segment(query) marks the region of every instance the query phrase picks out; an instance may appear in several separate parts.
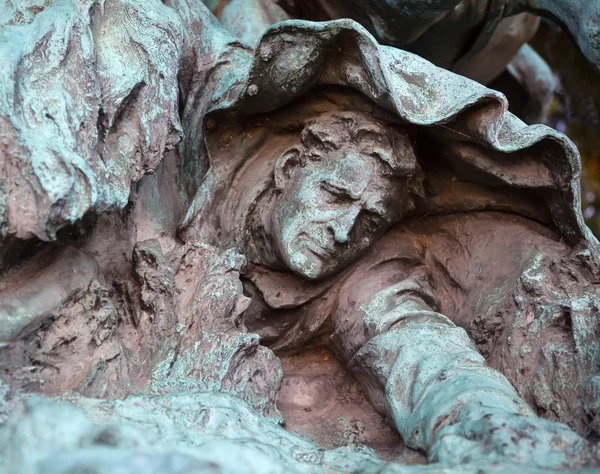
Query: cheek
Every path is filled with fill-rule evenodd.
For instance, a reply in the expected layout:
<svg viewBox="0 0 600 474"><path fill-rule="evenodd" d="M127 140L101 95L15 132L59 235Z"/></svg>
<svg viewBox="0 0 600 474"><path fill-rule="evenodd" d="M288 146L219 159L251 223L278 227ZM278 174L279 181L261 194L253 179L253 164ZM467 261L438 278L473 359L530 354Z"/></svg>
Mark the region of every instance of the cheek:
<svg viewBox="0 0 600 474"><path fill-rule="evenodd" d="M279 224L283 240L293 238L295 233L306 231L318 220L320 215L323 214L322 203L319 202L317 193L311 183L306 183L303 187L301 182L284 193L278 204L277 218L279 219Z"/></svg>
<svg viewBox="0 0 600 474"><path fill-rule="evenodd" d="M374 236L368 235L364 235L357 239L356 243L351 250L351 255L355 255L362 252L373 244L375 240Z"/></svg>
<svg viewBox="0 0 600 474"><path fill-rule="evenodd" d="M390 225L385 225L373 231L368 231L365 229L360 229L357 233L356 239L351 247L350 251L351 255L355 255L359 253L372 246L390 227Z"/></svg>
<svg viewBox="0 0 600 474"><path fill-rule="evenodd" d="M288 251L291 251L290 247L292 246L297 236L303 232L307 225L306 218L308 214L304 206L296 200L296 201L283 200L279 205L275 217L277 221L276 225L278 237L280 241L280 246Z"/></svg>

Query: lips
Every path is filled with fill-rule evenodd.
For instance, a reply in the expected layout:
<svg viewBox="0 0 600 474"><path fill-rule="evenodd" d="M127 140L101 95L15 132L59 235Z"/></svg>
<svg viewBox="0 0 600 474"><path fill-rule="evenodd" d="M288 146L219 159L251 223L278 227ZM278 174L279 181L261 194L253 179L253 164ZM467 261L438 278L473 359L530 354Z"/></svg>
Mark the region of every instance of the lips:
<svg viewBox="0 0 600 474"><path fill-rule="evenodd" d="M322 258L330 258L335 256L335 253L330 249L317 243L314 239L307 235L308 234L303 233L298 238L302 240L309 251Z"/></svg>

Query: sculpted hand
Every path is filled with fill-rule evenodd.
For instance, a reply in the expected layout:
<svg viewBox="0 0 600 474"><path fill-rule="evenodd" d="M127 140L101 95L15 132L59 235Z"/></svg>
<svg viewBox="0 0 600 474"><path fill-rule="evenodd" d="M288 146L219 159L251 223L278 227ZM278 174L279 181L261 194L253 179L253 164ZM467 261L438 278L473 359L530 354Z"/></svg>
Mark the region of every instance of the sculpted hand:
<svg viewBox="0 0 600 474"><path fill-rule="evenodd" d="M598 449L571 430L565 425L540 418L503 412L499 412L474 419L469 419L446 426L440 430L430 451L430 460L452 463L463 463L483 459L491 461L500 460L510 460L534 467L555 469L594 466L599 462Z"/></svg>

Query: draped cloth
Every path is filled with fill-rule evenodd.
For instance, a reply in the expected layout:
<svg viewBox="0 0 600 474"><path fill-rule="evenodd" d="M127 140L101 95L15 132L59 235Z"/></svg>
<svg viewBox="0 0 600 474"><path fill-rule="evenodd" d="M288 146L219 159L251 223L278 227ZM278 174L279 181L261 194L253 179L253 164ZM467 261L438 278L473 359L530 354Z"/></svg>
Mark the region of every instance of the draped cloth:
<svg viewBox="0 0 600 474"><path fill-rule="evenodd" d="M379 45L363 27L351 20L339 20L321 23L293 20L273 25L262 37L251 60L239 51L229 65L228 79L205 93L209 106L194 119L202 123L215 114L225 112L247 115L271 112L283 107L312 89L324 86L345 86L356 90L375 103L396 115L398 122L437 131L445 136L446 141L456 144L454 159L497 187L502 186L504 190L530 190L544 193L545 208L538 211L548 216L563 237L572 245L597 246L597 241L584 223L580 208L580 157L575 145L563 134L543 125L527 125L510 113L504 96L475 82L442 69L415 55L398 49ZM199 197L193 203L182 223L183 230L189 225L204 198ZM193 159L210 163L217 150L202 149Z"/></svg>
<svg viewBox="0 0 600 474"><path fill-rule="evenodd" d="M269 166L251 161L257 150L270 149L269 138L255 133L245 149L227 124L232 117L240 123L281 111L316 90L348 88L390 113L393 122L421 130L438 145L439 155L428 159L447 162L457 180L472 187L449 187L439 195L425 196L411 218L455 212L479 212L494 225L494 210L522 215L513 235L536 235L541 248L561 248L544 261L544 266L554 259L569 267L567 253L577 251L597 267L597 240L585 226L580 209L580 159L577 149L566 136L544 125L528 126L509 112L504 96L477 83L440 68L411 53L379 45L365 29L349 19L317 23L293 20L277 24L264 33L251 60L240 61L230 88L223 83L211 97L205 114L196 117L206 125L205 148L199 158L204 160L209 171L179 228L183 240L195 240L219 229L213 238L225 245L238 245L243 240L236 223L239 215L246 219L251 209L238 206L245 173L257 182L255 200L269 185ZM393 421L409 446L430 451L445 426L490 412L531 416L533 412L501 373L489 367L464 329L446 315L442 282L436 289L431 264L441 258L414 234L410 245L402 246L402 231L393 230L380 245L391 245L378 262L359 261L330 280L313 285L288 281L296 277L256 267L246 275L276 318L285 309L292 318L283 337L274 336L276 349L300 345L331 321L335 351L360 381L375 407ZM525 276L536 272L540 261L535 253L523 258L523 267L509 267L514 290ZM527 230L527 219L534 219L554 233L552 238ZM469 249L459 230L468 227L459 219L455 239L460 249ZM541 274L538 296L554 294ZM391 277L379 267L390 262L401 262ZM493 237L494 230L481 230L475 222L474 229L487 239ZM492 290L478 300L483 306L492 304ZM516 252L528 247L526 237L515 244ZM406 254L411 245L421 248L421 255ZM561 289L566 302L572 295L568 286ZM248 171L253 165L265 175L258 176ZM448 243L442 243L438 250L449 253ZM291 143L281 138L278 146ZM477 282L467 281L465 289Z"/></svg>

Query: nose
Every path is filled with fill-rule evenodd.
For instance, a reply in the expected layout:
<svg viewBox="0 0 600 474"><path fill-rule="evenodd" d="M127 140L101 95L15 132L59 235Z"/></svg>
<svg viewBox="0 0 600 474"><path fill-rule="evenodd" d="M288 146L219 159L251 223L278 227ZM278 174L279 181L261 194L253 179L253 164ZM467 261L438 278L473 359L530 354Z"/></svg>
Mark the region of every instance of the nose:
<svg viewBox="0 0 600 474"><path fill-rule="evenodd" d="M352 207L341 213L329 222L328 226L332 233L336 242L342 244L348 242L351 232L354 227L357 218L361 208L356 207Z"/></svg>

